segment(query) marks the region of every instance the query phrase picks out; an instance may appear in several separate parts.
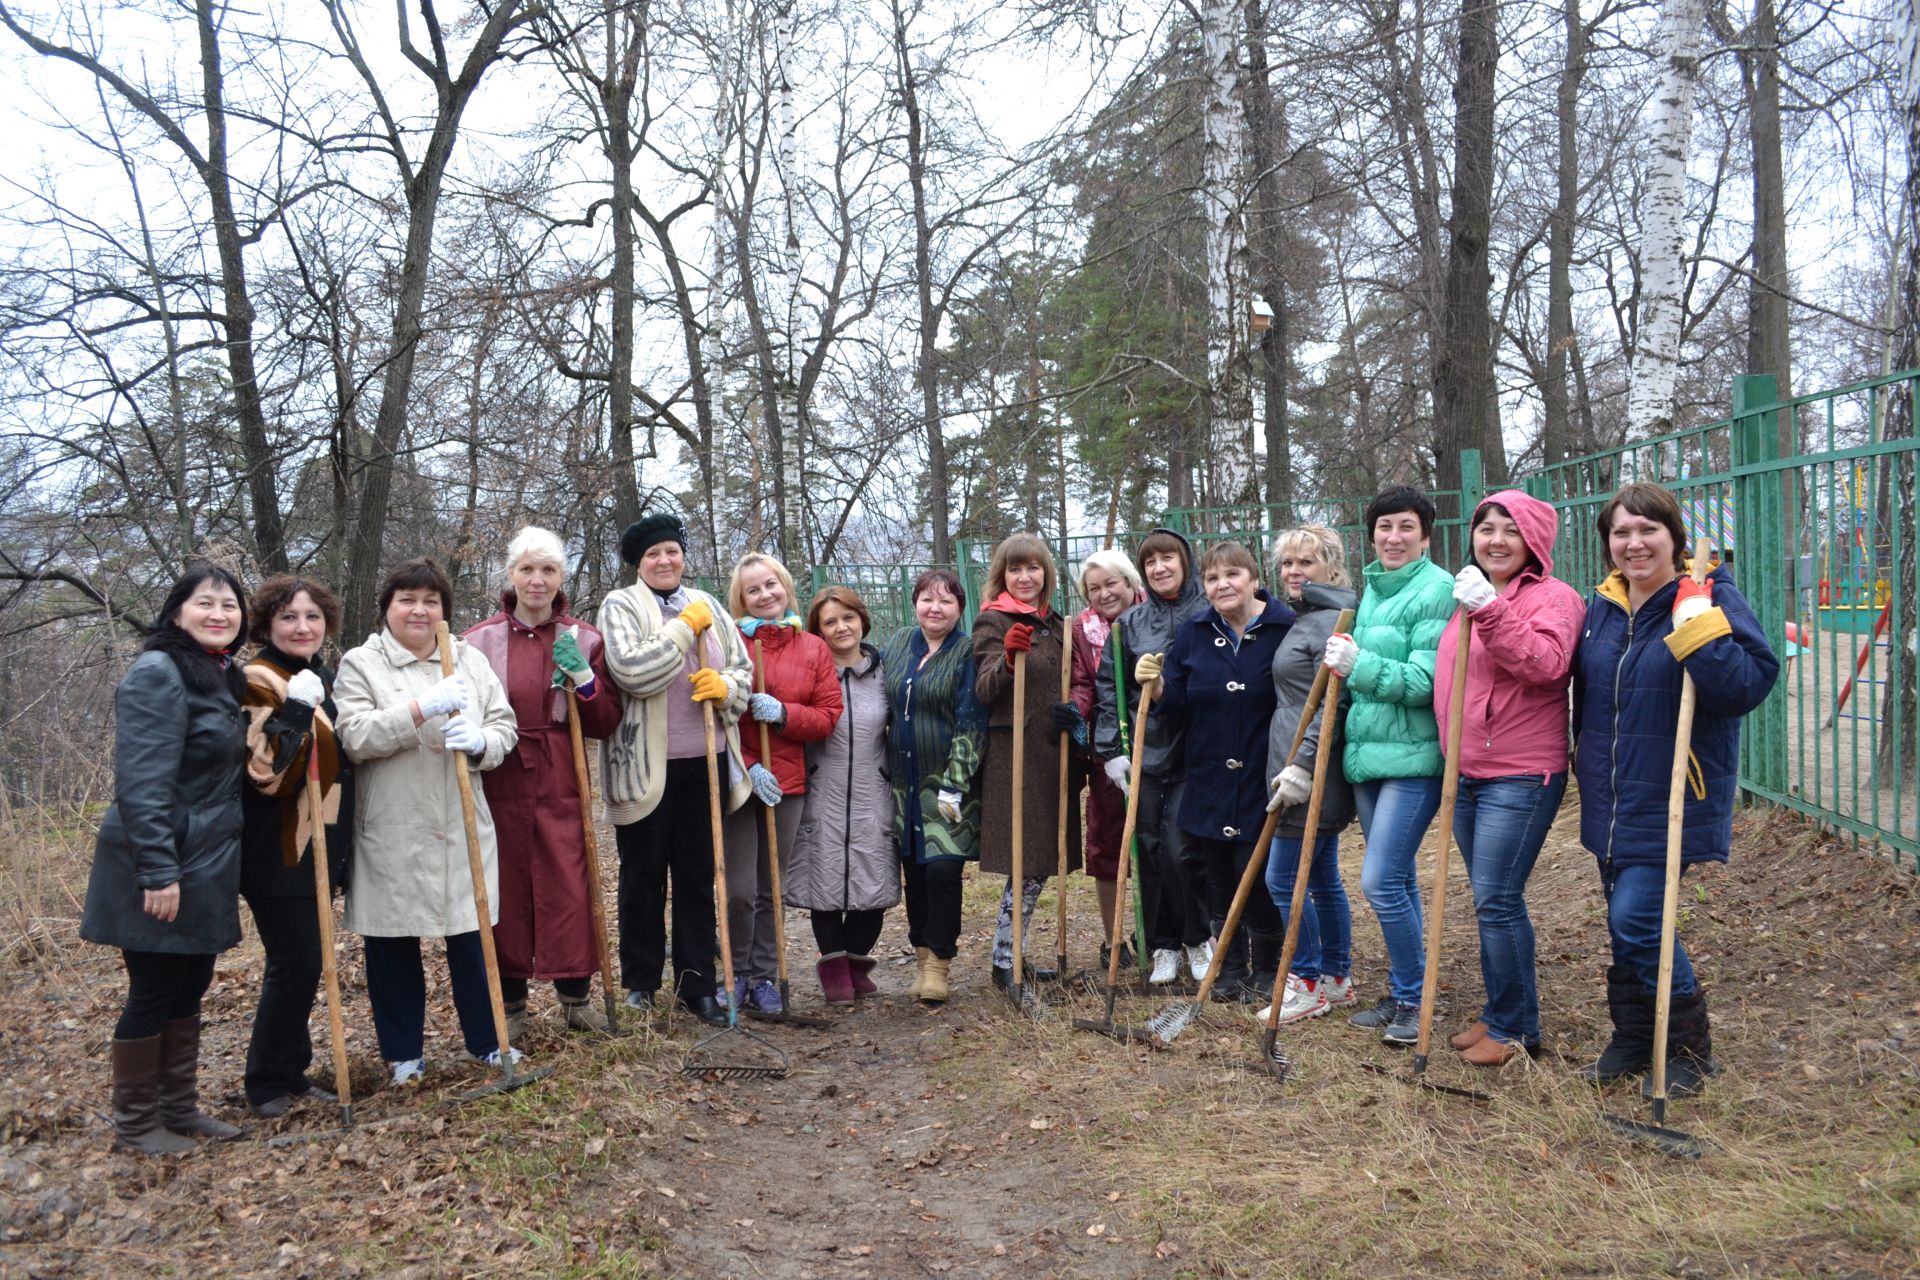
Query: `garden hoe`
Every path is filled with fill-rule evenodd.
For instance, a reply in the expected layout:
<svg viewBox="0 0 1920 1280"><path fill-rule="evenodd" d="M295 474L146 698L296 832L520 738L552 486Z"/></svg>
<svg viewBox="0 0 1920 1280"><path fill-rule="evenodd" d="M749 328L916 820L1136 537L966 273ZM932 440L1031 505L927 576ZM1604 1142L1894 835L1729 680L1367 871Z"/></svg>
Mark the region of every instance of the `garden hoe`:
<svg viewBox="0 0 1920 1280"><path fill-rule="evenodd" d="M704 727L719 948L724 984L721 995L727 1007L727 1026L697 1042L680 1065L683 1074L711 1079L782 1079L788 1075L788 1056L770 1042L741 1026L731 956L721 798L713 705L708 700L700 703ZM728 1058L732 1040L745 1040L753 1056L749 1059ZM767 1052L777 1061L767 1061Z"/></svg>
<svg viewBox="0 0 1920 1280"><path fill-rule="evenodd" d="M1127 894L1128 873L1134 859L1122 858L1119 864L1115 894L1115 913L1110 942L1104 1019L1074 1019L1073 1026L1078 1029L1092 1031L1122 1042L1139 1042L1152 1046L1156 1043L1150 1033L1130 1027L1116 1027L1114 1018ZM1121 842L1122 849L1131 849L1137 823L1145 744L1145 723L1158 682L1146 684L1141 691L1134 723L1139 727L1132 744L1129 784Z"/></svg>
<svg viewBox="0 0 1920 1280"><path fill-rule="evenodd" d="M1367 1068L1440 1093L1482 1103L1492 1102L1491 1096L1476 1090L1439 1084L1426 1077L1437 989L1442 934L1444 929L1449 865L1453 840L1453 819L1457 800L1472 616L1463 609L1460 614L1460 624L1446 724L1446 758L1437 823L1440 841L1435 866L1431 919L1428 929L1418 1035L1414 1049L1411 1076L1403 1076L1376 1062L1363 1063Z"/></svg>
<svg viewBox="0 0 1920 1280"><path fill-rule="evenodd" d="M760 1020L825 1030L832 1025L830 1020L819 1016L791 1012L780 861L776 814L772 807L763 806L769 861L770 880L777 959L777 977L782 1006L781 1012L748 1011L749 1016ZM770 731L766 722L759 722L760 761L771 771ZM766 692L764 661L761 642L757 638L754 642L755 673L759 692Z"/></svg>
<svg viewBox="0 0 1920 1280"><path fill-rule="evenodd" d="M455 774L460 797L478 932L480 937L502 1076L497 1082L466 1091L450 1101L468 1101L498 1093L511 1092L553 1073L554 1067L523 1071L517 1070L509 1038L480 839L468 757L464 752L454 752ZM452 635L444 620L436 625L442 677L451 677L455 671Z"/></svg>
<svg viewBox="0 0 1920 1280"><path fill-rule="evenodd" d="M604 1012L609 1037L621 1035L613 974L597 840L593 817L590 773L587 766L577 695L569 684L566 694L570 740L579 801L592 925L603 990Z"/></svg>
<svg viewBox="0 0 1920 1280"><path fill-rule="evenodd" d="M1679 883L1682 865L1684 806L1697 691L1691 675L1683 672L1682 694L1676 724L1675 751L1668 799L1666 869L1660 954L1658 967L1651 1069L1651 1124L1603 1112L1604 1121L1619 1135L1654 1146L1666 1155L1696 1160L1705 1154L1706 1142L1694 1136L1665 1126L1667 1097L1666 1067ZM1704 546L1694 555L1691 572L1695 583L1705 580L1706 558Z"/></svg>
<svg viewBox="0 0 1920 1280"><path fill-rule="evenodd" d="M1025 983L1023 950L1024 938L1024 774L1026 662L1027 652L1021 649L1013 654L1013 699L1011 853L1011 873L1009 893L1012 919L1011 944L1012 949L1009 993L1016 1007L1035 1021L1044 1021L1051 1015ZM1064 893L1064 882L1059 888Z"/></svg>
<svg viewBox="0 0 1920 1280"><path fill-rule="evenodd" d="M1204 1011L1225 960L1229 943L1235 934L1254 886L1262 879L1280 812L1276 808L1268 811L1247 866L1242 874L1207 970L1193 1000L1172 1003L1146 1023L1147 1029L1162 1046L1168 1045L1198 1020ZM1306 730L1328 688L1329 671L1323 666L1317 673L1286 759L1286 764L1291 764L1305 738Z"/></svg>

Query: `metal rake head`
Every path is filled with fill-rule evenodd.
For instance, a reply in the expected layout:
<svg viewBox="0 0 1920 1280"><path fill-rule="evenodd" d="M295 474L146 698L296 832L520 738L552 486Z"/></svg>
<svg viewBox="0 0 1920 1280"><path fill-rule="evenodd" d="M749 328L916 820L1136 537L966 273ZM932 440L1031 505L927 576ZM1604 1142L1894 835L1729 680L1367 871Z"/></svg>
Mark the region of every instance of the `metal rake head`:
<svg viewBox="0 0 1920 1280"><path fill-rule="evenodd" d="M1169 1006L1164 1010L1147 1021L1146 1028L1153 1036L1163 1043L1170 1043L1198 1020L1203 1010L1199 1004L1191 1002L1179 1002Z"/></svg>
<svg viewBox="0 0 1920 1280"><path fill-rule="evenodd" d="M789 1056L770 1042L737 1024L721 1030L697 1042L683 1061L680 1069L682 1074L716 1080L783 1079L789 1075ZM750 1042L759 1047L749 1051L762 1061L728 1060L724 1055L725 1046L714 1047L731 1035ZM765 1054L771 1054L776 1061L764 1061Z"/></svg>

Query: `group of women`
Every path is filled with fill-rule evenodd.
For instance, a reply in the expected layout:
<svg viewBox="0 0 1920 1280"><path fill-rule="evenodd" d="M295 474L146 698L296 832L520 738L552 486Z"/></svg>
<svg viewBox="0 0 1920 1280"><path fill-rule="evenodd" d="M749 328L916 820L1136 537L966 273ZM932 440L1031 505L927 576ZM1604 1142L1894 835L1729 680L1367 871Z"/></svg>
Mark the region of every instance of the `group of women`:
<svg viewBox="0 0 1920 1280"><path fill-rule="evenodd" d="M1606 985L1614 1035L1586 1075L1602 1083L1650 1068L1669 772L1683 672L1698 688L1682 853L1687 864L1728 857L1740 719L1769 693L1779 665L1725 567L1692 582L1679 503L1658 485L1632 484L1598 518L1610 573L1586 601L1552 574L1557 513L1517 489L1494 494L1471 514L1471 560L1451 575L1429 556L1435 508L1413 488L1385 489L1364 515L1373 556L1357 595L1338 533L1313 525L1279 534L1265 566L1239 542L1216 542L1199 557L1177 531L1154 529L1130 559L1106 549L1078 567L1085 609L1065 617L1047 543L1018 533L997 547L974 618L958 575L930 568L912 584L913 625L876 640L866 603L842 586L801 605L786 566L757 553L738 562L723 601L688 580L686 528L657 512L626 529L620 551L636 579L603 600L594 627L569 613L560 539L530 526L510 541L499 611L441 650L452 584L431 558L405 561L381 585L381 627L330 670L318 658L341 631L340 604L322 583L282 575L248 595L227 571L204 566L181 577L116 696L116 796L100 831L81 933L122 950L130 989L112 1044L113 1122L122 1147L162 1154L241 1131L198 1108L199 1011L217 953L238 943L243 895L267 955L244 1081L249 1110L269 1118L325 1093L307 1075L321 954L313 838L319 826L348 929L361 935L376 1039L396 1086L425 1073L423 938L441 938L466 1057L499 1063L481 948L456 758L483 775L472 804L512 1041L526 1025L531 982L550 982L568 1028L603 1029L587 995L596 957L574 732L600 741L604 802L618 844L618 955L627 1004L650 1008L663 991L705 1023L782 1008L773 859L789 906L809 912L824 999L842 1005L876 994L874 951L886 912L903 898L916 967L908 995L935 1005L950 999L966 863L1007 878L989 960L995 984L1013 985L1014 894L1030 920L1066 824L1071 866L1086 865L1111 937L1121 857L1138 866L1138 940L1150 986L1200 978L1218 955L1221 997L1259 1004L1278 989L1282 1023L1360 1004L1338 837L1357 817L1364 840L1360 886L1387 946L1383 991L1349 1020L1396 1045L1415 1040L1424 969L1415 854L1439 806L1451 703L1463 707L1454 831L1474 892L1486 1003L1451 1042L1467 1062L1490 1067L1538 1050L1542 1034L1525 885L1577 763L1583 843L1598 857L1613 949ZM1700 982L1676 948L1668 1089L1684 1096L1716 1069ZM712 779L717 779L733 990L719 980ZM1301 857L1309 899L1285 982L1276 971ZM1267 875L1234 936L1220 939L1236 885L1259 856ZM1306 715L1321 669L1341 677L1332 740ZM1451 689L1455 652L1468 644L1465 690ZM1315 776L1323 780L1316 824L1305 829ZM1136 840L1120 847L1130 804ZM1278 835L1256 846L1269 812Z"/></svg>

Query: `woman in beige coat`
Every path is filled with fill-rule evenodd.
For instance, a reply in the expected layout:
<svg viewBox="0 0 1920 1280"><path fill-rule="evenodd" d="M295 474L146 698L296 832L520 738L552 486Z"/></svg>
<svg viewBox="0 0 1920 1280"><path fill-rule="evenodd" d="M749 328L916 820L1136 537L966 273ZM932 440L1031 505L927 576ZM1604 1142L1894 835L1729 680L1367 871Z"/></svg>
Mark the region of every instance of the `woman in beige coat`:
<svg viewBox="0 0 1920 1280"><path fill-rule="evenodd" d="M482 955L453 752L465 752L475 770L495 768L517 744L517 720L485 656L456 639L454 676L441 677L435 627L448 614L452 589L444 570L428 557L405 562L390 573L379 594L386 625L343 658L335 689L340 743L356 766L355 869L344 912L345 926L364 937L367 985L380 1049L397 1085L417 1084L424 1071L425 986L419 939L444 937L453 994L468 1058L497 1064L499 1053ZM490 903L498 904L498 875L493 822L482 789L475 787L474 804Z"/></svg>

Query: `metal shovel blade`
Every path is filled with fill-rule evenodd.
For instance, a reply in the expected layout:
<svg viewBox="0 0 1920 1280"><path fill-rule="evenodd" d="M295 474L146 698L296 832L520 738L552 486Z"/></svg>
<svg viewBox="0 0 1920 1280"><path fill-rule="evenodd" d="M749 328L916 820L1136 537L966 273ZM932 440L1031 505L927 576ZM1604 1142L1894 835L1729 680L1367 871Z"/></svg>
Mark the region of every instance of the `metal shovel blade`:
<svg viewBox="0 0 1920 1280"><path fill-rule="evenodd" d="M1681 1131L1604 1112L1601 1116L1609 1128L1622 1137L1651 1146L1665 1154L1677 1158L1697 1160L1705 1155L1709 1144L1704 1140Z"/></svg>

